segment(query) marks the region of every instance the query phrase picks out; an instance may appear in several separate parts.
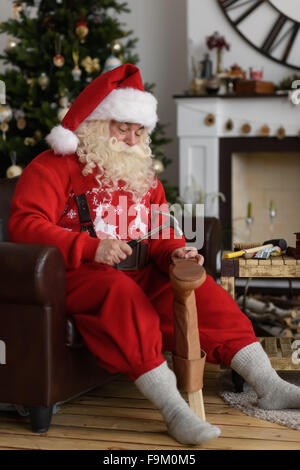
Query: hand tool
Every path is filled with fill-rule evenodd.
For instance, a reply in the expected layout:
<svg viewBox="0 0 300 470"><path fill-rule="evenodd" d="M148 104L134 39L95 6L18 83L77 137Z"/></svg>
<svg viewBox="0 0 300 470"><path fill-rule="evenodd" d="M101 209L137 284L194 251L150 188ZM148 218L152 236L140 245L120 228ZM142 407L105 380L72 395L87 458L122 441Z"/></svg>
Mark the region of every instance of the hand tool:
<svg viewBox="0 0 300 470"><path fill-rule="evenodd" d="M224 258L229 259L244 256L242 255L255 253L257 252L264 248L271 247L273 247L272 243L267 245L265 245L248 249L241 250L233 252L229 252L224 254Z"/></svg>
<svg viewBox="0 0 300 470"><path fill-rule="evenodd" d="M228 259L256 253L261 250L267 248L275 246L279 246L283 252L284 251L285 251L287 247L287 242L283 239L272 239L274 240L269 240L264 242L262 246L254 247L247 249L226 253L224 254L224 258Z"/></svg>
<svg viewBox="0 0 300 470"><path fill-rule="evenodd" d="M285 239L271 239L273 240L268 240L263 243L263 245L270 244L274 245L272 246L277 246L283 251L285 251L287 248L287 243Z"/></svg>
<svg viewBox="0 0 300 470"><path fill-rule="evenodd" d="M169 220L161 226L157 227L152 230L148 232L140 238L129 241L128 244L131 248L133 248L139 243L143 240L148 238L156 233L160 232L161 231L165 228L171 227L174 228L176 235L181 236L183 235L183 233L176 218L172 215L167 212L161 211L156 211L155 214L161 214L166 216Z"/></svg>

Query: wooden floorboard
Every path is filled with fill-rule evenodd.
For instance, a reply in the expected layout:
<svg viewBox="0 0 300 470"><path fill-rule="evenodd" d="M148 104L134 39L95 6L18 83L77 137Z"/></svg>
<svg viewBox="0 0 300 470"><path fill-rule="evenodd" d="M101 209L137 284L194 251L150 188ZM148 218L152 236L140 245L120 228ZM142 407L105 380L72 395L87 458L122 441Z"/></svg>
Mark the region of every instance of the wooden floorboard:
<svg viewBox="0 0 300 470"><path fill-rule="evenodd" d="M207 364L204 379L205 386L203 391L207 421L221 428L222 434L218 439L209 441L200 446L182 446L170 437L167 433L165 424L158 410L146 399L141 395L134 385L125 377L121 377L102 388L91 391L60 406L59 411L53 415L51 427L47 433L39 435L31 432L28 417L21 417L13 412L0 412L0 450L24 449L63 450L171 450L196 449L233 450L300 450L300 431L296 431L280 425L248 416L226 404L216 393L216 383L221 371L218 367Z"/></svg>

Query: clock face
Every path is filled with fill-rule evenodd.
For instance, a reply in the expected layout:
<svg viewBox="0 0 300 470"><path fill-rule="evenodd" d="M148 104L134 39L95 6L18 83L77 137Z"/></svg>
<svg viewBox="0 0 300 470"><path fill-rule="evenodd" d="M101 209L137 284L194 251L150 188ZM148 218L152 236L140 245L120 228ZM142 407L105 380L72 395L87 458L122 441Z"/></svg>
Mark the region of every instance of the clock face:
<svg viewBox="0 0 300 470"><path fill-rule="evenodd" d="M254 47L263 54L275 61L292 68L300 70L300 0L217 0L232 25L239 33L245 39Z"/></svg>

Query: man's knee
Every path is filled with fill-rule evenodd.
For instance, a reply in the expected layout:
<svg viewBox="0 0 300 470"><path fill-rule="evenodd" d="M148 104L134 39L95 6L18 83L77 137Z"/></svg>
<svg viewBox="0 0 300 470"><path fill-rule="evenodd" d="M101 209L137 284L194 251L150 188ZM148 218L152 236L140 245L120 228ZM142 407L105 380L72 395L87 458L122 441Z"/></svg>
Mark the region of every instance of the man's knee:
<svg viewBox="0 0 300 470"><path fill-rule="evenodd" d="M75 270L71 273L67 273L67 305L69 310L74 313L82 310L83 308L88 310L98 308L108 296L121 304L123 298L136 295L136 293L140 288L136 283L123 272L112 267L104 265L89 266L85 266L81 269Z"/></svg>
<svg viewBox="0 0 300 470"><path fill-rule="evenodd" d="M115 269L114 271L105 281L109 290L114 292L118 297L120 302L123 296L124 295L128 296L135 295L138 291L142 291L142 290L138 283L134 280L128 276L127 276L125 272ZM104 281L102 278L102 282ZM101 281L101 275L100 278Z"/></svg>

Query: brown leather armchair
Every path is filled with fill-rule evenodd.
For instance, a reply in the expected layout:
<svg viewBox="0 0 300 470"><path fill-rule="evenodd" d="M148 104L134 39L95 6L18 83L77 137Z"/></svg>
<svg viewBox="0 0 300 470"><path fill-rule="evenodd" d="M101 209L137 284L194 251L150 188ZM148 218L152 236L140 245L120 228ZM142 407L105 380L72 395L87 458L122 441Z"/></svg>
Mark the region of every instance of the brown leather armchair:
<svg viewBox="0 0 300 470"><path fill-rule="evenodd" d="M223 236L221 223L219 219L214 217L204 217L204 241L203 246L198 252L204 256L204 265L207 273L211 275L215 280L218 276L217 257L218 254L222 248L222 238Z"/></svg>
<svg viewBox="0 0 300 470"><path fill-rule="evenodd" d="M9 243L8 224L10 203L17 180L16 179L0 179L0 218L3 222L0 237L0 402L24 406L29 412L32 431L39 433L46 432L50 425L53 408L55 404L62 402L111 380L114 376L98 366L94 357L85 346L82 339L71 318L67 316L65 305L65 266L63 258L59 250L53 246ZM213 276L216 271L215 259L221 243L221 233L219 220L212 218L205 218L205 242L201 252L206 258L206 268Z"/></svg>

